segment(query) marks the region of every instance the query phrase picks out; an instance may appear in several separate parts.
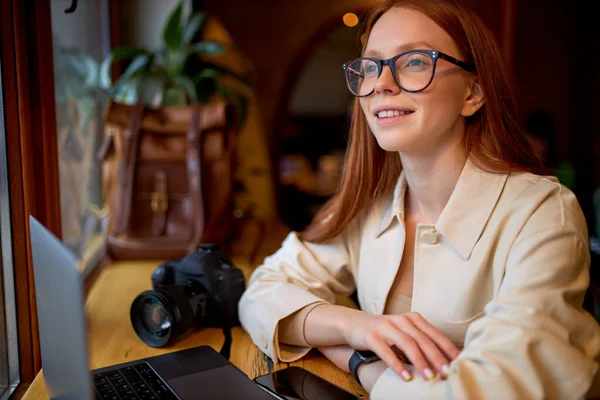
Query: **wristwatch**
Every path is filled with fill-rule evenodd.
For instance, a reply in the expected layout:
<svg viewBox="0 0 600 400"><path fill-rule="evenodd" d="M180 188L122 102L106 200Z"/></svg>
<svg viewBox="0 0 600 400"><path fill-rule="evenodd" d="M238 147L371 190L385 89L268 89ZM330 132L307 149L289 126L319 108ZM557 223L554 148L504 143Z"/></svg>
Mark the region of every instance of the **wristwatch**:
<svg viewBox="0 0 600 400"><path fill-rule="evenodd" d="M369 364L374 362L380 360L380 359L374 352L366 350L354 350L354 352L350 359L348 364L350 372L357 382L362 385L359 379L357 371L359 366L363 364Z"/></svg>

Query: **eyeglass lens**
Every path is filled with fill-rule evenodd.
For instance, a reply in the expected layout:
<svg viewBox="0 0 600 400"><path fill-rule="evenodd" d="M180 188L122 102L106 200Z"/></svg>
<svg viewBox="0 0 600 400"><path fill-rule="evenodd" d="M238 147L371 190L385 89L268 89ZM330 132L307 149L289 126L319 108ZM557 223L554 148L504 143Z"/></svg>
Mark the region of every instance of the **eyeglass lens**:
<svg viewBox="0 0 600 400"><path fill-rule="evenodd" d="M402 89L409 91L418 91L424 89L429 83L432 77L434 64L433 60L428 53L415 52L407 53L396 59L394 65L395 75L395 79ZM346 77L348 86L352 93L358 96L364 96L370 94L374 89L377 81L380 75L379 66L375 61L363 58L355 60L348 65L346 69Z"/></svg>

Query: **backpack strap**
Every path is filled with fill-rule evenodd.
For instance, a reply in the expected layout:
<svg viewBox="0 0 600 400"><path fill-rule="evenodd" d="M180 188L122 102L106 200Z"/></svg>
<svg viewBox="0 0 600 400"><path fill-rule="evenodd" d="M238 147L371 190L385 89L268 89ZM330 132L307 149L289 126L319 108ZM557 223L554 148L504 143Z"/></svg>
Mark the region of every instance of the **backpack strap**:
<svg viewBox="0 0 600 400"><path fill-rule="evenodd" d="M139 144L139 134L141 128L144 106L141 101L134 105L131 111L130 122L130 126L125 132L123 146L123 158L120 163L118 172L119 180L118 184L119 188L119 199L118 204L121 209L118 213L118 219L114 235L125 233L128 227L130 219L132 201L134 177Z"/></svg>
<svg viewBox="0 0 600 400"><path fill-rule="evenodd" d="M187 137L188 142L187 159L188 185L192 200L193 213L195 221L191 221L194 225L193 236L188 249L189 253L197 249L200 245L205 227L205 222L204 202L202 188L202 141L200 125L200 105L196 103L192 105L192 114Z"/></svg>

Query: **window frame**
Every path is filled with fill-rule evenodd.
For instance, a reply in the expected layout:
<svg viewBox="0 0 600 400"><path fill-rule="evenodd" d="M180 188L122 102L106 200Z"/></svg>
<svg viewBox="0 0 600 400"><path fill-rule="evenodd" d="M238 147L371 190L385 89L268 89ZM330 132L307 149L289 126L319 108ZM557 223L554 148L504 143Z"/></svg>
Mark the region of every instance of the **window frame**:
<svg viewBox="0 0 600 400"><path fill-rule="evenodd" d="M2 61L0 56L0 292L0 343L4 346L0 350L0 357L5 359L0 361L7 370L6 376L2 378L8 385L0 395L1 400L9 398L20 382L20 367L18 353L18 339L16 311L14 273L13 273L11 217L9 200L10 196L8 178L4 109L3 92L3 77L1 69Z"/></svg>
<svg viewBox="0 0 600 400"><path fill-rule="evenodd" d="M56 125L54 90L50 0L9 0L0 2L0 52L3 83L4 117L8 179L10 186L10 225L12 234L10 246L12 253L15 295L20 383L17 392L32 382L41 368L41 358L37 326L37 316L29 235L28 219L31 214L59 238L61 230Z"/></svg>
<svg viewBox="0 0 600 400"><path fill-rule="evenodd" d="M35 378L41 368L41 357L37 326L37 314L29 236L29 215L33 216L60 239L62 235L60 209L56 113L53 62L53 50L50 0L2 0L0 4L0 53L3 84L4 116L8 180L10 188L10 226L12 234L9 244L14 282L18 351L20 383L16 390L17 394L22 393ZM118 45L120 0L108 0L111 46ZM107 262L103 262L88 273L85 282L86 292ZM114 78L118 70L113 69Z"/></svg>

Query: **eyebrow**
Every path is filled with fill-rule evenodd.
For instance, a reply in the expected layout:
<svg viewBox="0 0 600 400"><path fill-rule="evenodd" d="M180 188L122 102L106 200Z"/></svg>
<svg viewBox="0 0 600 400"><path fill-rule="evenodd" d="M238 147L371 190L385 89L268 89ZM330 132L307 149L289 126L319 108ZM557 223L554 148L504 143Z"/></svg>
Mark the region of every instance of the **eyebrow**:
<svg viewBox="0 0 600 400"><path fill-rule="evenodd" d="M414 42L408 43L401 45L396 48L397 54L399 54L405 51L416 49L422 49L424 48L429 49L433 49L433 46L427 42L423 41ZM367 50L363 56L381 57L382 53L376 50Z"/></svg>

